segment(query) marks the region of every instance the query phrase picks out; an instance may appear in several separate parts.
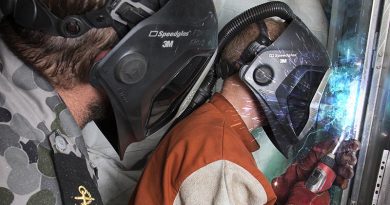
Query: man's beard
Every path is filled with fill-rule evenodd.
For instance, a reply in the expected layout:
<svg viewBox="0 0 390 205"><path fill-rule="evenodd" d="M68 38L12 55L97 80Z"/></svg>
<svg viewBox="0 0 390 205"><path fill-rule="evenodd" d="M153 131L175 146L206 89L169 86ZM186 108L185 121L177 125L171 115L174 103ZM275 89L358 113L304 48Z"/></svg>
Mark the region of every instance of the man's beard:
<svg viewBox="0 0 390 205"><path fill-rule="evenodd" d="M92 103L90 104L89 109L88 122L92 121L93 120L96 124L97 126L114 148L114 149L118 151L119 147L118 145L119 141L118 140L117 127L114 113L110 103L106 100L102 103L103 102L97 103L98 102Z"/></svg>
<svg viewBox="0 0 390 205"><path fill-rule="evenodd" d="M88 117L90 121L94 120L98 120L102 119L106 116L107 110L109 106L106 105L106 103L91 103L89 107L89 113Z"/></svg>
<svg viewBox="0 0 390 205"><path fill-rule="evenodd" d="M86 124L92 121L100 120L104 119L109 112L108 108L109 110L111 107L107 101L106 99L105 101L95 102L91 102L88 106L88 113L85 117L82 124L82 128L84 128Z"/></svg>

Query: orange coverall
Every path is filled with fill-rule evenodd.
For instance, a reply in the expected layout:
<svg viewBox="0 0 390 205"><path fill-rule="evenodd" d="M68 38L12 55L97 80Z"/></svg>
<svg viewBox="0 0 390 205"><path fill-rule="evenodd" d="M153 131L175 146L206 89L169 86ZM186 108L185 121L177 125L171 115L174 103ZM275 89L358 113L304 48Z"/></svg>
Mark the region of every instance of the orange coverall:
<svg viewBox="0 0 390 205"><path fill-rule="evenodd" d="M203 105L188 117L176 125L162 140L152 155L136 188L129 204L155 205L160 204L191 204L272 204L276 202L276 197L269 182L263 174L257 167L251 153L257 150L259 146L232 105L221 94L215 94L211 101Z"/></svg>

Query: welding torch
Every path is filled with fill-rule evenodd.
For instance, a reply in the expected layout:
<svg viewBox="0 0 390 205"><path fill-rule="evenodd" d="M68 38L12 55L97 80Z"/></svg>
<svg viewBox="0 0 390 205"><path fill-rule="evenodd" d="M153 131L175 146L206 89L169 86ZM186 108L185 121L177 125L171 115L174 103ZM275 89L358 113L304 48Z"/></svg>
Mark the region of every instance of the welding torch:
<svg viewBox="0 0 390 205"><path fill-rule="evenodd" d="M332 151L328 154L321 158L320 162L318 164L311 174L307 181L305 183L306 188L312 192L315 193L320 193L329 189L332 185L336 177L336 174L334 170L335 160L335 155L337 151L341 145L348 135L347 128L344 128L338 141L336 145Z"/></svg>

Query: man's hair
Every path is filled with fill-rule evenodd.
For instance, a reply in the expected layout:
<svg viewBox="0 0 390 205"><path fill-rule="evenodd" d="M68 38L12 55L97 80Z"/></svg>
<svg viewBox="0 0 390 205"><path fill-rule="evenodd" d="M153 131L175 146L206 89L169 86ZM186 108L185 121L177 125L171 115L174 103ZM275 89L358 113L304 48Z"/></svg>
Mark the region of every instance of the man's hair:
<svg viewBox="0 0 390 205"><path fill-rule="evenodd" d="M65 38L57 36L53 36L34 30L23 28L14 23L12 19L6 18L0 25L0 33L2 38L11 50L23 60L34 67L46 77L53 86L63 88L71 88L78 83L84 82L88 82L88 73L93 64L96 57L101 51L109 49L117 39L117 35L113 28L105 28L99 29L93 28L81 36L76 38ZM82 14L88 11L102 7L106 2L106 0L40 0L56 15L61 18L70 15L75 15Z"/></svg>

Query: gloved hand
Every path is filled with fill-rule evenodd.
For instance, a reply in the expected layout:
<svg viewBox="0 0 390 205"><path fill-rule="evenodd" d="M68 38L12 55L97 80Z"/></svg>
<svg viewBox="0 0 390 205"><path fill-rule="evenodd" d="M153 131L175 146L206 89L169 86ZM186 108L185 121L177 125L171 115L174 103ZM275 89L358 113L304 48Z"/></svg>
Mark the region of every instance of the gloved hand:
<svg viewBox="0 0 390 205"><path fill-rule="evenodd" d="M328 191L323 192L318 194L313 193L309 190L306 187L304 183L306 183L303 181L299 181L301 182L296 183L290 192L290 196L285 204L290 205L325 205L330 204L330 196ZM280 204L278 200L276 204Z"/></svg>
<svg viewBox="0 0 390 205"><path fill-rule="evenodd" d="M320 204L322 205L329 204L329 195L327 191L319 194L311 193L304 185L304 183L310 175L312 171L323 156L327 155L334 147L337 142L334 140L327 140L315 146L304 159L289 166L284 174L272 180L272 186L278 199L276 204L291 204L295 205L302 204L313 204L311 205ZM348 181L354 176L353 167L357 163L356 152L360 147L360 143L355 140L347 140L349 141L344 141L336 154L336 162L335 171L337 175L335 183L337 185L344 189L348 186ZM304 203L309 202L311 203Z"/></svg>

